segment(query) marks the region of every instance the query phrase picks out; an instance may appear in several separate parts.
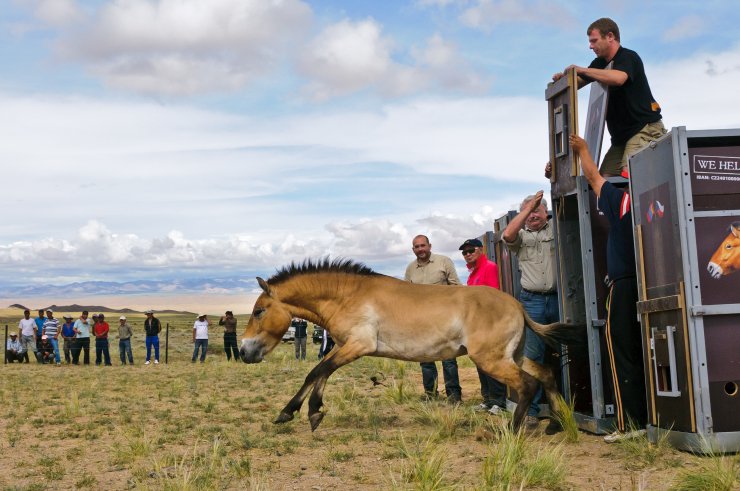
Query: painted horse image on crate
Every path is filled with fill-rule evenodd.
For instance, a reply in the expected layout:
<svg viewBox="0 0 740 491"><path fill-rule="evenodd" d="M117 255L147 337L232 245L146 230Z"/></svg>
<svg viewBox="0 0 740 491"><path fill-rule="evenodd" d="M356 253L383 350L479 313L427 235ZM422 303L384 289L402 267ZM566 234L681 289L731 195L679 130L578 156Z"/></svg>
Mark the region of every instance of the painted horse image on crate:
<svg viewBox="0 0 740 491"><path fill-rule="evenodd" d="M316 262L309 260L283 268L266 281L256 278L263 291L255 304L240 346L240 358L247 363L258 363L279 344L294 316L326 327L337 346L311 370L302 386L280 413L275 423L284 423L292 419L310 392L308 417L313 431L318 427L325 414L321 411L324 387L329 376L339 368L363 356L373 356L420 362L443 360L468 354L475 364L488 374L515 389L520 397L512 422L515 429L520 426L537 388L537 381L541 382L553 411L558 412L562 404L551 369L523 357L526 324L551 345L583 340L583 331L560 323L541 325L531 320L515 298L494 288L479 286L447 286L414 284L374 272L364 265L348 260L323 259ZM552 419L546 431L552 433L559 431L560 425Z"/></svg>
<svg viewBox="0 0 740 491"><path fill-rule="evenodd" d="M729 234L722 242L712 256L708 264L707 269L712 278L717 279L740 270L740 221L731 224L729 228Z"/></svg>

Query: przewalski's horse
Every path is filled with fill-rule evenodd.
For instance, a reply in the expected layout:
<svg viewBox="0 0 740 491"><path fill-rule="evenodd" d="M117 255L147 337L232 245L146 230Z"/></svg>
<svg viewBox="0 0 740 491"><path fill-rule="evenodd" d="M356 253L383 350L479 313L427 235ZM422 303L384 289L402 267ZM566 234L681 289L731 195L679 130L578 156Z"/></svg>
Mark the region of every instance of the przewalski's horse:
<svg viewBox="0 0 740 491"><path fill-rule="evenodd" d="M513 427L520 426L537 388L537 380L542 383L553 411L558 412L561 404L551 370L523 356L526 324L551 345L579 339L583 332L560 323L541 325L531 320L516 299L496 289L483 286L447 286L414 284L376 273L364 265L347 260L324 259L317 262L309 260L283 268L267 281L257 278L263 292L256 301L240 347L240 358L247 363L257 363L279 344L293 317L300 317L325 327L336 342L336 347L311 370L302 386L281 412L274 423L284 423L292 419L310 392L309 419L313 431L317 428L325 414L321 411L324 387L329 376L337 369L363 356L373 356L420 362L443 360L467 354L486 373L515 389L520 397L513 418ZM555 433L561 427L552 419L547 433Z"/></svg>
<svg viewBox="0 0 740 491"><path fill-rule="evenodd" d="M730 233L728 235L713 254L707 267L708 272L714 279L718 279L725 275L728 275L740 270L740 221L731 224L729 228Z"/></svg>

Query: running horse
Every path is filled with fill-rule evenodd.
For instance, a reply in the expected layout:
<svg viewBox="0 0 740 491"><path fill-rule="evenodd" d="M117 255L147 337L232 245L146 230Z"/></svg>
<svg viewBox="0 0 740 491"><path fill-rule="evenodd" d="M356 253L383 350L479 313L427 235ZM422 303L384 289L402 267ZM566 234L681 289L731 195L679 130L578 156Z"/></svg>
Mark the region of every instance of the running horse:
<svg viewBox="0 0 740 491"><path fill-rule="evenodd" d="M582 339L582 331L561 323L542 325L531 320L519 302L508 294L487 286L448 286L414 284L380 274L361 264L348 260L327 258L315 262L310 260L284 267L266 281L258 277L257 281L263 292L256 301L240 347L240 357L246 363L258 363L279 344L293 317L306 319L327 329L337 346L309 372L302 386L280 413L274 423L282 423L292 420L310 392L308 417L313 432L323 419L323 393L328 377L339 368L363 356L373 356L420 362L448 359L468 354L479 368L517 391L520 399L511 421L514 428L519 429L537 389L537 381L542 383L553 411L560 413L562 401L557 392L552 370L523 356L526 324L551 346ZM561 430L560 426L553 417L546 431L551 434Z"/></svg>

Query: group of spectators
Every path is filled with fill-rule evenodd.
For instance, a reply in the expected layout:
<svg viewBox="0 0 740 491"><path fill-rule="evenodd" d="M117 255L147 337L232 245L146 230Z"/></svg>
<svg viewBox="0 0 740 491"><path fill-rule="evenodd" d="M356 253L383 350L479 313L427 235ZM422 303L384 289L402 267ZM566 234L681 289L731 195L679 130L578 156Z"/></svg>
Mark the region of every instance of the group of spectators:
<svg viewBox="0 0 740 491"><path fill-rule="evenodd" d="M61 356L63 351L65 363L79 365L81 354L83 364L90 365L90 338L95 337L95 365L112 366L109 345L110 327L104 313L96 313L89 318L89 311L83 311L77 320L73 320L72 315L62 314L63 323L56 319L52 309L39 310L37 318L30 318L30 309L24 309L24 317L19 321L18 332L10 332L6 347L6 361L10 363L17 362L30 362L29 351L39 363L61 365ZM131 342L133 331L124 314L119 319L118 332L119 354L122 365L134 364ZM154 363L159 364L159 343L158 336L161 329L161 322L153 316L153 311L147 311L145 325L147 353L146 364L150 364L151 348L155 351ZM60 350L60 337L62 342Z"/></svg>
<svg viewBox="0 0 740 491"><path fill-rule="evenodd" d="M31 352L38 363L61 365L63 352L65 363L76 365L90 365L91 338L95 338L95 365L112 366L109 340L111 329L103 313L96 313L90 318L88 311L83 311L75 321L71 315L62 314L63 323L55 318L53 309L39 310L37 318L31 318L29 309L25 309L23 318L19 321L18 332L10 331L6 346L6 362L29 363ZM152 310L146 310L144 325L146 353L145 365L159 364L160 356L159 336L162 330L162 324ZM133 330L125 315L120 315L117 335L121 365L134 365L132 343ZM224 327L224 347L228 360L240 361L237 342L237 322L231 311L227 311L218 324ZM200 362L205 361L208 344L208 331L210 324L205 314L199 314L193 326L193 337L194 351L191 361L195 362L200 350Z"/></svg>

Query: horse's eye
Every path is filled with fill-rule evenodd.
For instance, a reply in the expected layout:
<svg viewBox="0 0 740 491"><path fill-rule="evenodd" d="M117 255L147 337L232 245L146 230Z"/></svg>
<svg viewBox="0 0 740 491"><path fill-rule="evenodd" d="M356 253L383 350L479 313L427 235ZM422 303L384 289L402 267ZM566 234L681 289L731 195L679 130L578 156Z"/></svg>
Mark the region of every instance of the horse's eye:
<svg viewBox="0 0 740 491"><path fill-rule="evenodd" d="M732 249L732 244L728 243L729 244L726 244L725 248L728 249Z"/></svg>
<svg viewBox="0 0 740 491"><path fill-rule="evenodd" d="M258 308L253 311L253 315L258 318L265 312L265 309L263 308Z"/></svg>

